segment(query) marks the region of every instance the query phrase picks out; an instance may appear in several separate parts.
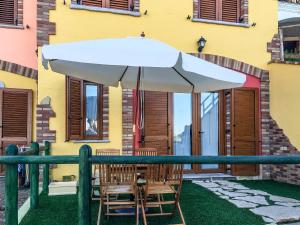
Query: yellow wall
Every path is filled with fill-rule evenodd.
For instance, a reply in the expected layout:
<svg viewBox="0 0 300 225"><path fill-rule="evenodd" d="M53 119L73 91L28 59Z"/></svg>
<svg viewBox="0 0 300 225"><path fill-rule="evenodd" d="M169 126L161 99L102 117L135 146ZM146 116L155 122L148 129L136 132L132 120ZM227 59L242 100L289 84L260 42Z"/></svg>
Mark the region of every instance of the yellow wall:
<svg viewBox="0 0 300 225"><path fill-rule="evenodd" d="M170 0L140 0L142 17L134 17L126 15L119 15L110 13L94 12L83 10L75 10L69 8L70 1L67 1L67 5L63 5L60 0L57 0L57 5L56 10L50 12L50 20L56 23L56 35L50 36L50 43L60 43L84 40L118 37L138 36L144 31L147 37L160 40L186 52L197 52L197 40L202 36L207 39L207 44L204 50L205 53L220 55L236 59L261 68L266 69L268 60L270 62L270 55L266 50L267 42L269 42L277 31L277 0L249 0L249 24L256 22L257 26L248 28L192 22L186 19L188 15L193 15L193 0L178 1ZM57 140L53 147L53 154L59 155L66 154L78 154L79 144L65 143L65 84L63 75L59 75L43 69L39 60L39 101L46 96L52 97L52 105L57 117L50 120L50 129L57 130ZM110 143L106 144L96 144L90 145L94 148L105 148L110 147L121 148L122 142L122 128L121 89L110 88L110 112L109 116L110 120L109 135ZM54 171L54 179L60 179L63 174L77 174L77 168L74 166L61 166ZM145 10L149 11L147 15L143 15Z"/></svg>
<svg viewBox="0 0 300 225"><path fill-rule="evenodd" d="M7 88L12 88L25 89L29 89L33 91L33 129L33 137L35 137L35 125L36 111L35 107L37 102L37 81L30 78L29 78L19 75L0 70L0 81L4 83L6 89Z"/></svg>
<svg viewBox="0 0 300 225"><path fill-rule="evenodd" d="M300 106L299 102L300 92L300 65L276 64L270 64L269 68L270 72L270 103L271 116L275 119L279 126L289 138L292 144L298 149L300 149Z"/></svg>

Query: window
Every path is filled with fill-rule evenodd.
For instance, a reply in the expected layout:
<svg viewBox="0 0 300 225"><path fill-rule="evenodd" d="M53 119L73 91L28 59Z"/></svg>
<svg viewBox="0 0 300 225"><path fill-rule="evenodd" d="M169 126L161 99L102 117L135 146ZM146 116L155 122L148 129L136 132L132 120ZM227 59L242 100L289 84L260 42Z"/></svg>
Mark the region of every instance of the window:
<svg viewBox="0 0 300 225"><path fill-rule="evenodd" d="M134 9L134 1L132 0L77 0L77 4L82 4L82 5L99 7L104 8L108 8L122 10L133 11Z"/></svg>
<svg viewBox="0 0 300 225"><path fill-rule="evenodd" d="M17 0L1 0L0 3L0 24L13 25L17 25L18 21L17 20Z"/></svg>
<svg viewBox="0 0 300 225"><path fill-rule="evenodd" d="M103 87L102 85L89 82L73 78L68 77L67 80L67 140L89 140L94 139L101 140L103 136Z"/></svg>
<svg viewBox="0 0 300 225"><path fill-rule="evenodd" d="M198 13L199 18L203 19L230 22L237 23L241 23L245 22L243 17L242 14L242 0L199 0L199 5L198 3L199 8Z"/></svg>

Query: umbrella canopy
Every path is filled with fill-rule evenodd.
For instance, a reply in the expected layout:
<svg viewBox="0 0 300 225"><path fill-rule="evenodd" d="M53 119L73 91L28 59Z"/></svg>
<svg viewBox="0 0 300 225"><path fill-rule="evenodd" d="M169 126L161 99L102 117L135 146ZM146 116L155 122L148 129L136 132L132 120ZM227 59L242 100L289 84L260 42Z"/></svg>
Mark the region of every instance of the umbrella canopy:
<svg viewBox="0 0 300 225"><path fill-rule="evenodd" d="M164 43L154 40L140 37L133 38L105 39L44 46L42 50L43 65L47 70L49 63L52 70L59 73L110 86L118 87L120 82L123 88L135 89L139 83L139 90L161 91L170 92L195 92L212 91L242 86L246 80L246 76L240 73L214 64L182 52Z"/></svg>

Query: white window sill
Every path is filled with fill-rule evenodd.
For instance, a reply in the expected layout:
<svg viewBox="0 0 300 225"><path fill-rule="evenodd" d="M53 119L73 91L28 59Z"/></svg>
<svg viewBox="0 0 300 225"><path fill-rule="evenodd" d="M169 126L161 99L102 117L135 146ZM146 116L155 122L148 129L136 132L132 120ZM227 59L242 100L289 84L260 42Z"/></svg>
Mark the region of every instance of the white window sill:
<svg viewBox="0 0 300 225"><path fill-rule="evenodd" d="M0 24L0 28L16 29L24 29L23 25L16 25L4 24Z"/></svg>
<svg viewBox="0 0 300 225"><path fill-rule="evenodd" d="M195 22L199 22L206 23L215 24L222 25L233 26L240 27L249 28L250 26L249 24L241 23L235 23L231 22L219 21L210 20L198 18L193 18L192 21Z"/></svg>
<svg viewBox="0 0 300 225"><path fill-rule="evenodd" d="M121 10L115 9L105 8L90 6L81 5L72 3L70 5L71 10L72 9L76 9L85 10L101 12L107 12L116 14L127 15L138 17L141 16L140 12L131 11L125 10Z"/></svg>

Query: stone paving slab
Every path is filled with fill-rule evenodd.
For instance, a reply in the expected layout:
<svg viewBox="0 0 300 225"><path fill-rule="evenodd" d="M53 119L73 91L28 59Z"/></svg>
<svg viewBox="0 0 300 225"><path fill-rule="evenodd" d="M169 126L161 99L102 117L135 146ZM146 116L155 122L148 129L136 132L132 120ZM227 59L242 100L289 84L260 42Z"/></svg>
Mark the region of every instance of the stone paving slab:
<svg viewBox="0 0 300 225"><path fill-rule="evenodd" d="M275 225L278 223L282 224L289 222L290 223L286 225L300 225L300 201L290 198L280 196L272 195L266 192L259 190L250 189L240 184L228 181L194 181L194 183L199 185L213 192L221 198L226 200L230 202L239 208L247 208L251 211L257 215L261 216L264 221L269 225ZM294 224L290 224L291 222L297 222Z"/></svg>

